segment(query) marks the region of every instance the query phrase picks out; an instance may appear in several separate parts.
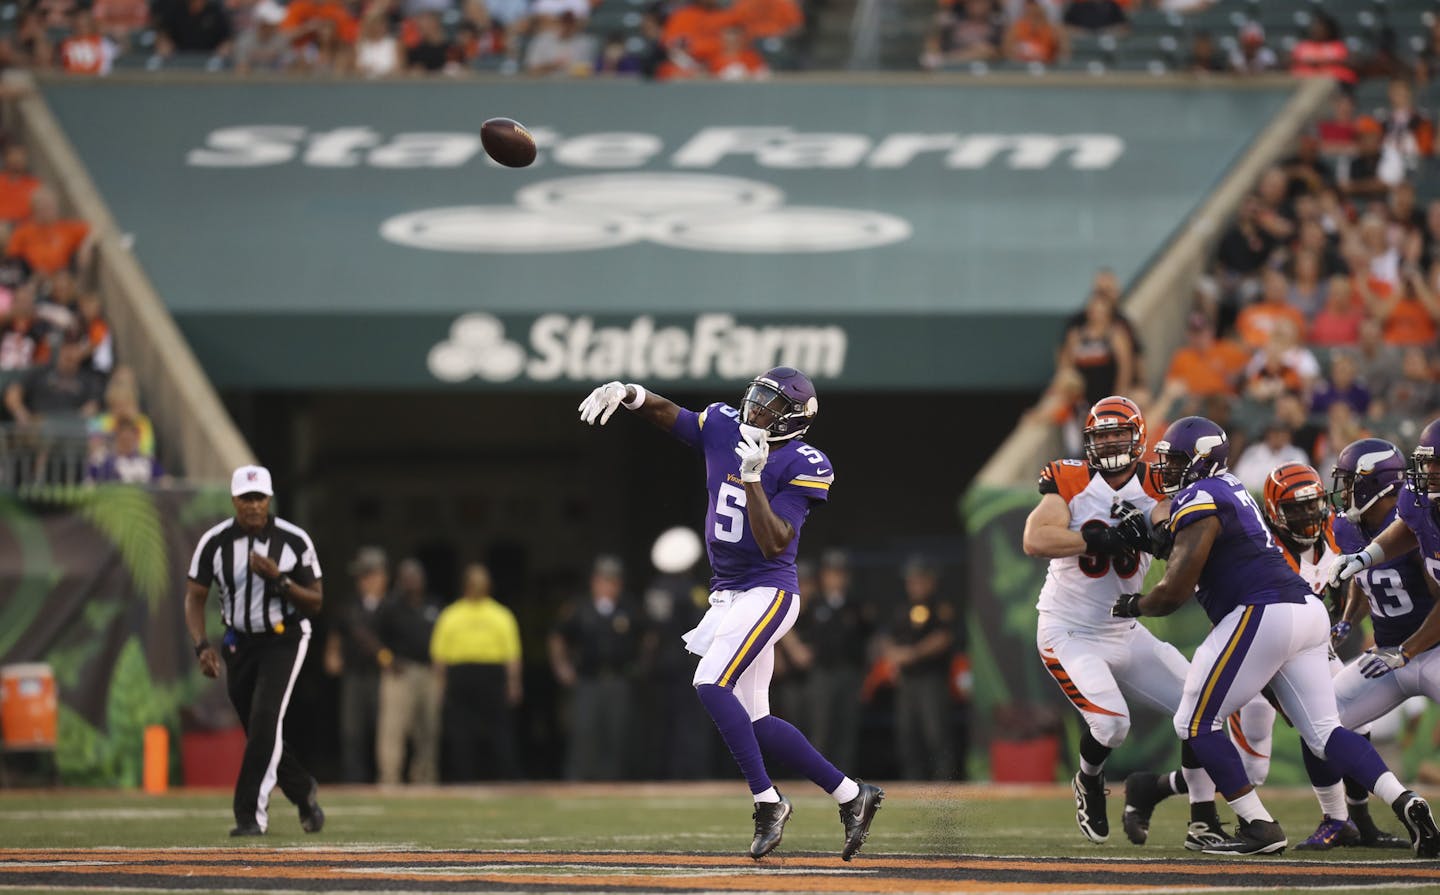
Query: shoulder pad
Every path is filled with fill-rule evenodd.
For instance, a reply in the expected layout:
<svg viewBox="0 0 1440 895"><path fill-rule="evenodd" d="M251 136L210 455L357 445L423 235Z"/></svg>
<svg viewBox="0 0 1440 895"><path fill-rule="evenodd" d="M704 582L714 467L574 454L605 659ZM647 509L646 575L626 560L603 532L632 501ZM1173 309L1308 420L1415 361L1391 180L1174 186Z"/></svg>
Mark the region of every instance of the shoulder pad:
<svg viewBox="0 0 1440 895"><path fill-rule="evenodd" d="M1043 468L1039 478L1038 487L1041 494L1058 493L1067 503L1087 487L1091 479L1091 473L1087 464L1079 460L1062 459L1051 462Z"/></svg>
<svg viewBox="0 0 1440 895"><path fill-rule="evenodd" d="M698 425L703 430L708 422L728 419L738 426L739 420L739 411L729 405L722 402L716 402L707 406L698 416Z"/></svg>

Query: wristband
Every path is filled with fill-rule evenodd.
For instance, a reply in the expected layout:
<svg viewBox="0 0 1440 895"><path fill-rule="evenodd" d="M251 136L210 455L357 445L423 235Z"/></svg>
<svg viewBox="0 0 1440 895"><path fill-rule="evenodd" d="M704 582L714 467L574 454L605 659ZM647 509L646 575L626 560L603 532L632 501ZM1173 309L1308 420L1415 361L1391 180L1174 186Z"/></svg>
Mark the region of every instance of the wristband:
<svg viewBox="0 0 1440 895"><path fill-rule="evenodd" d="M635 389L635 397L632 401L622 400L622 405L627 409L632 411L637 410L644 404L648 393L644 387L635 383L629 383L626 387Z"/></svg>
<svg viewBox="0 0 1440 895"><path fill-rule="evenodd" d="M207 640L203 640L194 646L194 650L197 658L203 654L205 650L210 649L211 647Z"/></svg>
<svg viewBox="0 0 1440 895"><path fill-rule="evenodd" d="M1372 542L1364 549L1363 554L1367 560L1365 567L1368 568L1384 560L1385 556L1383 548L1377 543Z"/></svg>

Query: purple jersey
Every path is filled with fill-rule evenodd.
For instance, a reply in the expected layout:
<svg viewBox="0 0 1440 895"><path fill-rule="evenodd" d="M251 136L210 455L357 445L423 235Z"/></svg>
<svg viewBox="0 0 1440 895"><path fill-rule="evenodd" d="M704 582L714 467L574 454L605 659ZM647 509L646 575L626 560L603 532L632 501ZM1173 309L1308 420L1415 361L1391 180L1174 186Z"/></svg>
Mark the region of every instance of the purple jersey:
<svg viewBox="0 0 1440 895"><path fill-rule="evenodd" d="M1354 579L1368 599L1375 643L1380 646L1397 646L1414 634L1430 611L1432 600L1424 578L1424 569L1418 551L1413 550L1403 555L1359 572ZM1334 524L1335 543L1344 554L1362 551L1370 541L1393 522L1398 514L1398 507L1391 510L1378 531L1369 532L1343 516L1336 516Z"/></svg>
<svg viewBox="0 0 1440 895"><path fill-rule="evenodd" d="M706 461L708 506L705 528L708 558L712 569L711 590L744 590L765 585L793 592L799 589L795 565L799 533L813 503L827 500L834 477L830 460L817 449L797 439L772 444L760 481L774 513L792 525L796 535L778 557L766 559L751 533L746 508L746 492L739 474L740 461L734 450L740 442L739 411L718 402L697 413L682 408L671 433L685 443L702 451Z"/></svg>
<svg viewBox="0 0 1440 895"><path fill-rule="evenodd" d="M1193 483L1175 495L1171 512L1172 531L1178 532L1204 518L1217 517L1221 525L1197 584L1197 598L1212 622L1217 623L1238 606L1280 603L1302 603L1312 594L1309 585L1290 566L1281 547L1264 522L1259 506L1238 479L1226 472Z"/></svg>
<svg viewBox="0 0 1440 895"><path fill-rule="evenodd" d="M1398 515L1415 535L1419 542L1419 556L1429 577L1440 584L1440 512L1432 499L1419 497L1408 485L1399 492L1396 508Z"/></svg>

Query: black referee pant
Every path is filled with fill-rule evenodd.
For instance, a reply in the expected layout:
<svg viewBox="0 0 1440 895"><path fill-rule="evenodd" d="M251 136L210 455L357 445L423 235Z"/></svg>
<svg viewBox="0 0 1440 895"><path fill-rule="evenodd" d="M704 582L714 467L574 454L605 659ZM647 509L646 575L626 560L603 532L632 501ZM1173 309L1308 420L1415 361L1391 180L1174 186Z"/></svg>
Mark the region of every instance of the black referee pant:
<svg viewBox="0 0 1440 895"><path fill-rule="evenodd" d="M298 806L307 800L315 781L283 744L283 724L289 700L312 638L309 620L299 620L286 626L283 633L249 635L228 631L222 653L226 661L228 694L248 737L235 790L233 806L237 824L268 829L268 800L277 782L284 795Z"/></svg>

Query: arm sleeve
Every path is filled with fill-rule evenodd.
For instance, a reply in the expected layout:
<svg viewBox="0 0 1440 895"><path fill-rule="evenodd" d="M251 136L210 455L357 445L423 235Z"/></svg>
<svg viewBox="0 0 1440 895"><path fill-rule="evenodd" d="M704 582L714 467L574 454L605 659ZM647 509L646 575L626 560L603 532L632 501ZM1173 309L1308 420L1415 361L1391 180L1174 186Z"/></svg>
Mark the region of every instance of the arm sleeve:
<svg viewBox="0 0 1440 895"><path fill-rule="evenodd" d="M1171 531L1177 533L1186 527L1204 518L1219 515L1219 507L1214 498L1204 490L1197 490L1192 494L1191 498L1172 510L1170 521Z"/></svg>
<svg viewBox="0 0 1440 895"><path fill-rule="evenodd" d="M771 501L771 509L778 516L788 522L795 531L799 531L808 515L813 498L809 494L799 493L799 489L786 489L775 496Z"/></svg>

